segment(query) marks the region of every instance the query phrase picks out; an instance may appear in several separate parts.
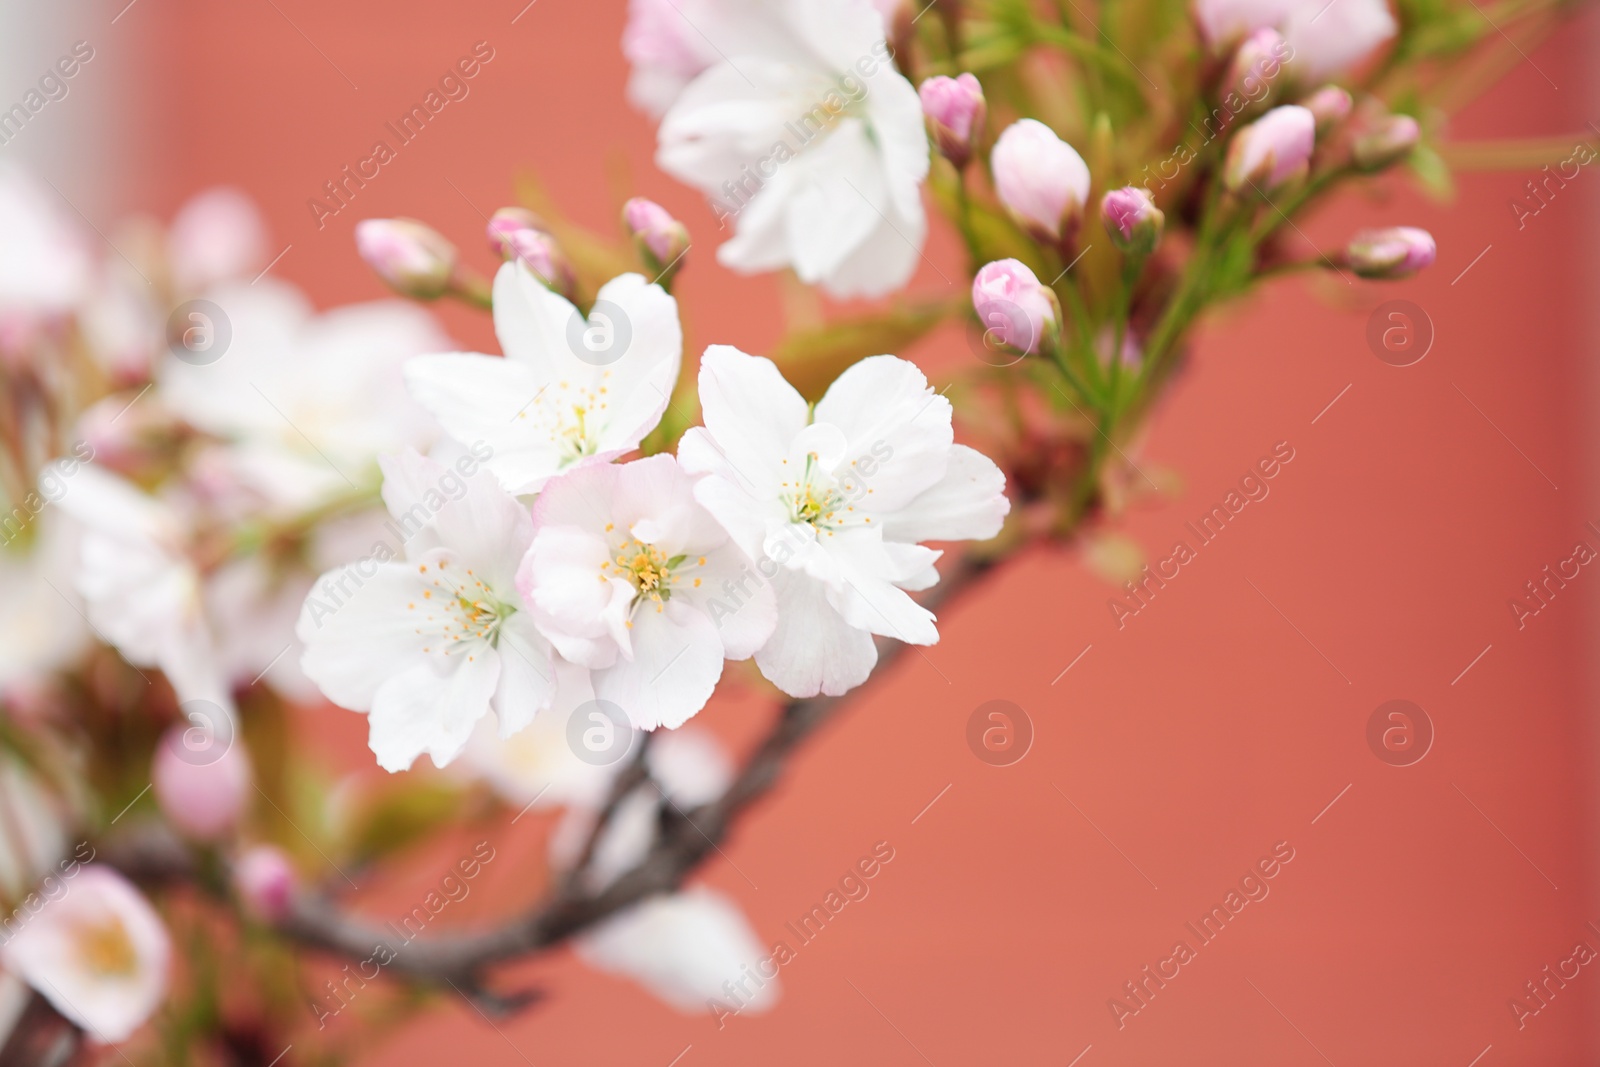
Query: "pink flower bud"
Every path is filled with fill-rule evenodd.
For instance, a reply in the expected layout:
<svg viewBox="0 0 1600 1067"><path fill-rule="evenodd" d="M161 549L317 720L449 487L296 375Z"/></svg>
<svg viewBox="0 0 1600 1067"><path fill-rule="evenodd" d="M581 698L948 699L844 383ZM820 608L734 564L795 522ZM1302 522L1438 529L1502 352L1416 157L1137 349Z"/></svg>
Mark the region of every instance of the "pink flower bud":
<svg viewBox="0 0 1600 1067"><path fill-rule="evenodd" d="M1318 129L1322 131L1348 117L1353 109L1353 98L1349 92L1337 85L1327 85L1315 91L1301 101L1300 105L1312 112Z"/></svg>
<svg viewBox="0 0 1600 1067"><path fill-rule="evenodd" d="M1235 51L1221 85L1220 98L1233 113L1243 110L1245 104L1258 105L1264 101L1283 72L1284 56L1291 53L1282 35L1273 28L1261 28L1246 36Z"/></svg>
<svg viewBox="0 0 1600 1067"><path fill-rule="evenodd" d="M1019 225L1035 239L1055 243L1073 235L1090 191L1090 171L1080 155L1045 125L1033 119L1022 119L1008 127L1000 136L990 158L998 196Z"/></svg>
<svg viewBox="0 0 1600 1067"><path fill-rule="evenodd" d="M1250 185L1267 193L1306 173L1315 139L1315 118L1308 109L1297 104L1273 108L1256 121L1238 131L1229 147L1225 170L1225 185L1236 192Z"/></svg>
<svg viewBox="0 0 1600 1067"><path fill-rule="evenodd" d="M645 198L632 198L624 204L623 221L655 280L667 287L682 265L682 261L690 242L688 230L661 206Z"/></svg>
<svg viewBox="0 0 1600 1067"><path fill-rule="evenodd" d="M262 845L252 847L243 854L235 865L233 873L235 892L248 910L259 918L271 922L280 920L287 914L291 897L297 885L297 877L287 856L277 847Z"/></svg>
<svg viewBox="0 0 1600 1067"><path fill-rule="evenodd" d="M456 265L457 250L436 231L421 222L402 219L369 219L356 224L355 235L359 254L385 283L401 295L422 300L436 299L447 291Z"/></svg>
<svg viewBox="0 0 1600 1067"><path fill-rule="evenodd" d="M1362 231L1353 236L1346 248L1344 258L1345 264L1358 276L1375 279L1398 279L1407 277L1433 264L1436 257L1436 245L1433 237L1427 231L1412 227L1396 227L1387 229Z"/></svg>
<svg viewBox="0 0 1600 1067"><path fill-rule="evenodd" d="M1102 220L1113 244L1124 252L1143 255L1153 251L1161 237L1164 225L1164 213L1157 209L1150 191L1140 186L1128 186L1108 192L1103 198L1101 208Z"/></svg>
<svg viewBox="0 0 1600 1067"><path fill-rule="evenodd" d="M575 276L570 263L553 236L544 229L542 221L533 213L520 208L503 208L496 211L486 229L490 247L504 258L520 262L550 289L570 298L575 288Z"/></svg>
<svg viewBox="0 0 1600 1067"><path fill-rule="evenodd" d="M514 252L509 242L511 235L526 230L547 232L544 222L532 211L519 207L504 207L496 210L486 227L486 233L490 250L504 259L514 258Z"/></svg>
<svg viewBox="0 0 1600 1067"><path fill-rule="evenodd" d="M1378 171L1407 156L1420 140L1420 128L1415 119L1406 115L1385 115L1375 121L1356 138L1352 146L1352 158L1358 168L1367 171Z"/></svg>
<svg viewBox="0 0 1600 1067"><path fill-rule="evenodd" d="M935 76L924 80L919 87L919 97L930 134L938 150L959 170L965 167L981 135L986 112L986 103L981 84L973 74L964 72L955 77Z"/></svg>
<svg viewBox="0 0 1600 1067"><path fill-rule="evenodd" d="M1045 339L1053 335L1061 316L1058 299L1051 289L1043 285L1027 266L1014 258L987 263L977 272L972 289L973 305L985 333L985 339L1027 354L1037 353Z"/></svg>
<svg viewBox="0 0 1600 1067"><path fill-rule="evenodd" d="M249 763L241 744L230 732L182 724L170 728L158 744L152 768L153 791L162 812L177 830L198 841L215 841L231 833L246 809L252 781Z"/></svg>

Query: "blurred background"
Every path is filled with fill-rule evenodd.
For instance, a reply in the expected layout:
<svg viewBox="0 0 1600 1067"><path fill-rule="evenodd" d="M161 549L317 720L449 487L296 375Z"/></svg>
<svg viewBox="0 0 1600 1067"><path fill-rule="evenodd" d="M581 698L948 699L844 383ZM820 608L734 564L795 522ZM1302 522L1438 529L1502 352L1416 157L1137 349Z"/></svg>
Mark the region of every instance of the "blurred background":
<svg viewBox="0 0 1600 1067"><path fill-rule="evenodd" d="M881 841L895 859L782 973L783 999L774 1012L727 1021L677 1014L631 984L587 970L560 952L506 976L542 986L551 998L523 1016L491 1025L460 1000L391 1031L364 1062L807 1064L1570 1064L1600 1063L1600 974L1586 966L1521 1024L1508 1003L1585 943L1600 950L1595 634L1600 575L1585 567L1521 625L1509 602L1584 544L1600 549L1596 456L1600 172L1586 166L1537 216L1520 219L1510 203L1539 172L1461 173L1454 203L1427 201L1400 177L1314 218L1303 239L1332 248L1356 225L1420 224L1438 237L1438 266L1406 284L1286 280L1212 324L1133 460L1175 488L1078 552L1025 555L943 614L940 645L894 664L807 751L701 878L739 899L763 941L776 940ZM16 98L77 41L91 42L95 59L0 154L33 167L103 237L130 211L167 219L192 192L221 182L247 191L271 221L278 274L324 306L385 295L356 255L351 230L363 217L425 218L490 270L482 223L533 178L580 223L609 228L627 195L653 197L686 222L698 242L679 284L692 356L714 341L761 353L777 338L785 299L773 277L737 277L715 264L716 222L698 198L653 167L654 126L624 103L623 3L505 0L443 5L410 0L119 0L46 4L0 4L0 102ZM1600 24L1591 12L1460 114L1453 138L1600 137L1595 61ZM1124 537L1158 560L1265 455L1292 453L1271 486L1133 617L1117 615L1104 561ZM470 87L332 218L307 206L479 41L494 53ZM1269 888L1132 1015L1111 1009L1203 916L1274 850L1281 865ZM992 699L1014 702L1033 725L1032 747L1002 768L978 760L965 739L973 711ZM303 711L310 760L374 775L361 717L327 706ZM1378 359L1367 337L1376 309L1410 300L1434 330L1426 358L1402 368ZM1433 737L1421 760L1396 767L1368 741L1374 712L1392 699L1415 704ZM485 917L524 899L541 844L508 839L472 914ZM700 719L737 745L760 729L765 706L735 693L716 700ZM953 329L903 354L935 370L974 357ZM488 319L452 306L440 315L463 348L493 345ZM935 232L928 258L958 263L953 235ZM947 283L925 266L912 291L942 296Z"/></svg>

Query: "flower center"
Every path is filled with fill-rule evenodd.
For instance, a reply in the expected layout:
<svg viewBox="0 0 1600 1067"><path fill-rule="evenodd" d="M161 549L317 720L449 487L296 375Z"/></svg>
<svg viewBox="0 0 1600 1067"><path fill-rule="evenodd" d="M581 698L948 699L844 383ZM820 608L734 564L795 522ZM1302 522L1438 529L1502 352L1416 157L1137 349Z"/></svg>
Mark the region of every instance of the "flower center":
<svg viewBox="0 0 1600 1067"><path fill-rule="evenodd" d="M75 931L76 947L82 964L94 974L109 977L129 977L137 973L138 965L137 951L123 923L114 916L108 916L103 921L87 923Z"/></svg>
<svg viewBox="0 0 1600 1067"><path fill-rule="evenodd" d="M602 373L602 384L591 386L563 381L548 386L537 398L534 417L549 430L550 439L560 454L563 466L595 453L610 397L606 383L612 372L608 370ZM531 416L525 409L517 418L526 420Z"/></svg>
<svg viewBox="0 0 1600 1067"><path fill-rule="evenodd" d="M440 560L435 565L419 564L419 572L430 585L422 591L422 600L409 603L408 610L423 612L423 623L415 632L438 638L439 645L424 648L424 653L439 649L446 657L463 646L482 642L497 648L500 629L506 618L515 613L516 607L501 600L491 587L469 569L459 574L451 570L447 560Z"/></svg>
<svg viewBox="0 0 1600 1067"><path fill-rule="evenodd" d="M695 562L686 566L688 554L680 554L669 558L661 549L633 538L621 542L601 569L602 580L618 577L626 579L636 590L634 607L647 600L654 604L658 613L666 601L670 600L675 586L685 576L679 572L695 566L705 566L705 556L698 557ZM693 578L693 586L698 587L701 583L701 578Z"/></svg>
<svg viewBox="0 0 1600 1067"><path fill-rule="evenodd" d="M869 525L872 520L859 512L853 501L870 492L852 468L840 481L822 467L815 452L806 454L803 469L795 480L780 482L780 499L787 509L791 522L807 524L820 531L833 532L844 527L853 519ZM792 466L786 458L783 462L787 469Z"/></svg>

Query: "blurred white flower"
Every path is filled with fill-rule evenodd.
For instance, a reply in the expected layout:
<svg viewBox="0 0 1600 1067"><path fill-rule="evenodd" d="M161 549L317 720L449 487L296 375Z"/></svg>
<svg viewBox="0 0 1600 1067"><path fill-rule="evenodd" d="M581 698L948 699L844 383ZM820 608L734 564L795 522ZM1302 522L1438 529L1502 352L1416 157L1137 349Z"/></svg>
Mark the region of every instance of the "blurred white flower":
<svg viewBox="0 0 1600 1067"><path fill-rule="evenodd" d="M369 744L382 767L393 772L406 769L424 752L441 768L460 754L478 721L493 707L504 738L527 726L554 699L555 679L550 647L522 608L514 583L517 568L533 534L529 511L481 469L464 478L454 469L411 451L383 462L383 497L393 518L410 533L402 560L383 553L323 574L305 603L295 632L306 648L301 666L334 704L369 715Z"/></svg>
<svg viewBox="0 0 1600 1067"><path fill-rule="evenodd" d="M981 453L953 443L951 404L932 390L916 365L892 356L872 356L847 369L812 409L771 361L714 345L702 359L699 384L705 427L690 430L679 445L679 460L690 473L708 475L696 484L696 497L722 522L776 591L779 625L754 658L765 676L790 696L838 695L864 681L877 661L873 633L920 645L938 641L934 616L905 593L936 585L938 552L919 546L923 540L984 539L996 535L1009 509L1002 472ZM727 598L741 611L736 591Z"/></svg>
<svg viewBox="0 0 1600 1067"><path fill-rule="evenodd" d="M558 658L556 662L556 703L536 715L531 725L508 738L501 738L488 719L481 720L471 736L457 766L483 779L504 802L518 809L577 806L589 808L601 803L620 764L596 765L578 757L567 734L570 718L576 709L594 698L587 671Z"/></svg>
<svg viewBox="0 0 1600 1067"><path fill-rule="evenodd" d="M253 284L226 284L205 294L216 310L198 309L195 328L206 340L183 360L169 353L162 359L156 379L168 407L192 425L235 443L234 472L253 488L288 508L300 510L371 484L376 456L426 444L432 431L425 414L409 400L401 369L407 358L449 344L427 311L395 300L352 305L316 315L300 292L268 277Z"/></svg>
<svg viewBox="0 0 1600 1067"><path fill-rule="evenodd" d="M102 866L87 866L75 872L64 894L46 904L0 950L0 960L98 1043L114 1043L127 1039L149 1019L167 995L171 941L158 915L140 893L117 872Z"/></svg>
<svg viewBox="0 0 1600 1067"><path fill-rule="evenodd" d="M608 461L633 450L660 421L679 373L683 345L676 300L637 274L625 274L603 285L587 320L569 301L543 286L520 262L502 265L494 282L494 322L505 358L463 352L412 358L404 371L415 397L459 443L486 442L494 451L485 464L512 494L534 493L562 470Z"/></svg>
<svg viewBox="0 0 1600 1067"><path fill-rule="evenodd" d="M1386 0L1252 0L1194 0L1195 16L1207 41L1217 48L1226 47L1257 29L1272 28L1281 32L1294 52L1288 68L1300 81L1313 82L1333 78L1348 71L1394 35L1398 27Z"/></svg>
<svg viewBox="0 0 1600 1067"><path fill-rule="evenodd" d="M130 483L93 464L83 465L67 481L57 503L83 527L75 585L85 600L88 618L97 632L136 667L160 667L182 701L201 699L231 710L227 681L216 659L211 628L206 615L201 574L188 552L192 533L186 511L178 502L149 496Z"/></svg>
<svg viewBox="0 0 1600 1067"><path fill-rule="evenodd" d="M250 278L266 264L268 251L266 225L254 201L237 188L219 186L202 191L188 200L175 216L167 236L167 252L175 286L180 293L192 294L220 283Z"/></svg>
<svg viewBox="0 0 1600 1067"><path fill-rule="evenodd" d="M728 986L744 980L768 955L738 905L723 893L699 885L671 895L648 899L602 922L574 942L575 955L596 969L629 977L670 1006L683 1013L705 1012L709 1002L729 1000ZM773 977L749 993L740 1010L761 1013L777 1003L780 985Z"/></svg>
<svg viewBox="0 0 1600 1067"><path fill-rule="evenodd" d="M32 689L52 672L74 661L86 646L89 634L81 610L72 598L78 596L73 581L77 551L76 533L47 508L33 520L37 525L31 546L0 549L0 681L0 697L15 695L16 691Z"/></svg>
<svg viewBox="0 0 1600 1067"><path fill-rule="evenodd" d="M718 249L719 261L745 273L792 267L804 282L821 285L835 296L876 296L900 288L911 278L927 233L920 187L929 170L930 155L920 100L913 86L896 70L886 42L882 14L863 0L756 0L727 18L707 15L705 33L718 46L717 62L685 87L661 122L657 160L664 170L705 192L735 224L735 236Z"/></svg>
<svg viewBox="0 0 1600 1067"><path fill-rule="evenodd" d="M632 68L626 92L630 103L658 120L694 78L719 61L716 45L699 27L704 26L716 32L721 22L720 8L728 6L725 0L629 0L628 19L622 38L622 49Z"/></svg>
<svg viewBox="0 0 1600 1067"><path fill-rule="evenodd" d="M70 313L84 296L90 279L91 257L79 225L63 199L16 166L0 165L0 254L0 344L26 341L44 320Z"/></svg>
<svg viewBox="0 0 1600 1067"><path fill-rule="evenodd" d="M540 629L564 658L591 668L595 695L620 707L638 729L677 728L705 706L721 677L724 659L748 659L773 631L775 611L771 590L757 586L739 607L718 614L711 606L724 584L750 573L752 563L705 508L696 502L691 480L672 456L660 455L622 465L599 465L575 470L547 484L534 506L536 532L517 579Z"/></svg>
<svg viewBox="0 0 1600 1067"><path fill-rule="evenodd" d="M67 851L66 823L60 804L21 762L9 756L0 758L0 810L6 814L0 821L0 901L4 906L0 919L10 919L9 909L23 900L54 867ZM6 927L0 927L0 937L5 936Z"/></svg>

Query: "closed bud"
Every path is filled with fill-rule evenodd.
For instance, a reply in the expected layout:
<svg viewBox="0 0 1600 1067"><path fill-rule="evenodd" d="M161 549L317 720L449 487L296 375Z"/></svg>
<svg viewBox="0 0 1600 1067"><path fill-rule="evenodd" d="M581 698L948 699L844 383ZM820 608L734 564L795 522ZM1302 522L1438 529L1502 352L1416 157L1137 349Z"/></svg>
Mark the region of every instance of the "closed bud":
<svg viewBox="0 0 1600 1067"><path fill-rule="evenodd" d="M533 213L520 208L501 208L492 217L486 231L490 247L505 259L519 261L550 289L570 299L575 289L575 276L570 263L553 236L544 229L542 223Z"/></svg>
<svg viewBox="0 0 1600 1067"><path fill-rule="evenodd" d="M1229 147L1224 174L1225 185L1231 190L1239 191L1249 186L1268 192L1306 174L1315 138L1315 120L1309 109L1296 105L1276 107L1236 133Z"/></svg>
<svg viewBox="0 0 1600 1067"><path fill-rule="evenodd" d="M1374 279L1398 279L1408 277L1433 264L1436 257L1436 245L1433 237L1426 231L1412 226L1360 231L1348 243L1343 258L1344 264L1360 277Z"/></svg>
<svg viewBox="0 0 1600 1067"><path fill-rule="evenodd" d="M403 219L369 219L356 224L355 236L359 254L385 283L401 295L422 300L436 299L449 290L457 259L456 249L441 234L419 221Z"/></svg>
<svg viewBox="0 0 1600 1067"><path fill-rule="evenodd" d="M657 204L645 198L632 198L624 204L623 221L654 280L668 288L681 267L690 243L689 235L685 226Z"/></svg>
<svg viewBox="0 0 1600 1067"><path fill-rule="evenodd" d="M525 230L547 232L544 222L532 211L519 207L506 207L496 210L486 227L486 234L490 250L503 259L509 259L514 257L510 242L510 235Z"/></svg>
<svg viewBox="0 0 1600 1067"><path fill-rule="evenodd" d="M1261 28L1246 36L1236 50L1221 84L1220 100L1236 113L1246 109L1246 105L1259 105L1268 97L1275 82L1283 72L1283 59L1288 47L1282 35L1272 28ZM1238 100L1237 108L1230 98Z"/></svg>
<svg viewBox="0 0 1600 1067"><path fill-rule="evenodd" d="M982 133L986 112L986 102L981 85L973 74L964 72L955 77L935 76L922 81L918 91L929 133L938 151L959 170L966 166Z"/></svg>
<svg viewBox="0 0 1600 1067"><path fill-rule="evenodd" d="M987 263L977 272L972 289L973 305L984 331L985 341L1027 354L1035 354L1048 339L1052 344L1061 318L1058 297L1025 265L1014 258Z"/></svg>
<svg viewBox="0 0 1600 1067"><path fill-rule="evenodd" d="M1090 171L1080 154L1040 121L1025 118L1009 126L1000 136L990 157L998 197L1016 222L1037 241L1065 246L1076 232L1091 187Z"/></svg>
<svg viewBox="0 0 1600 1067"><path fill-rule="evenodd" d="M1342 121L1350 115L1353 107L1353 100L1350 93L1341 87L1330 84L1315 91L1298 103L1312 113L1319 133Z"/></svg>
<svg viewBox="0 0 1600 1067"><path fill-rule="evenodd" d="M1155 205L1152 195L1147 189L1137 186L1127 186L1108 192L1103 199L1101 206L1102 220L1113 244L1126 254L1145 255L1154 250L1161 238L1164 226L1164 214Z"/></svg>
<svg viewBox="0 0 1600 1067"><path fill-rule="evenodd" d="M282 851L273 846L259 845L250 848L240 857L233 869L233 881L236 894L249 912L259 918L269 922L279 921L288 914L290 901L297 884L297 878L288 858Z"/></svg>
<svg viewBox="0 0 1600 1067"><path fill-rule="evenodd" d="M1419 141L1420 129L1415 119L1408 115L1384 115L1357 136L1352 145L1352 158L1357 167L1365 171L1380 170L1402 159L1409 154Z"/></svg>
<svg viewBox="0 0 1600 1067"><path fill-rule="evenodd" d="M251 771L241 743L232 738L224 739L199 728L181 724L170 728L158 743L152 767L153 794L166 819L185 836L204 842L216 841L231 833L244 813L252 783Z"/></svg>

